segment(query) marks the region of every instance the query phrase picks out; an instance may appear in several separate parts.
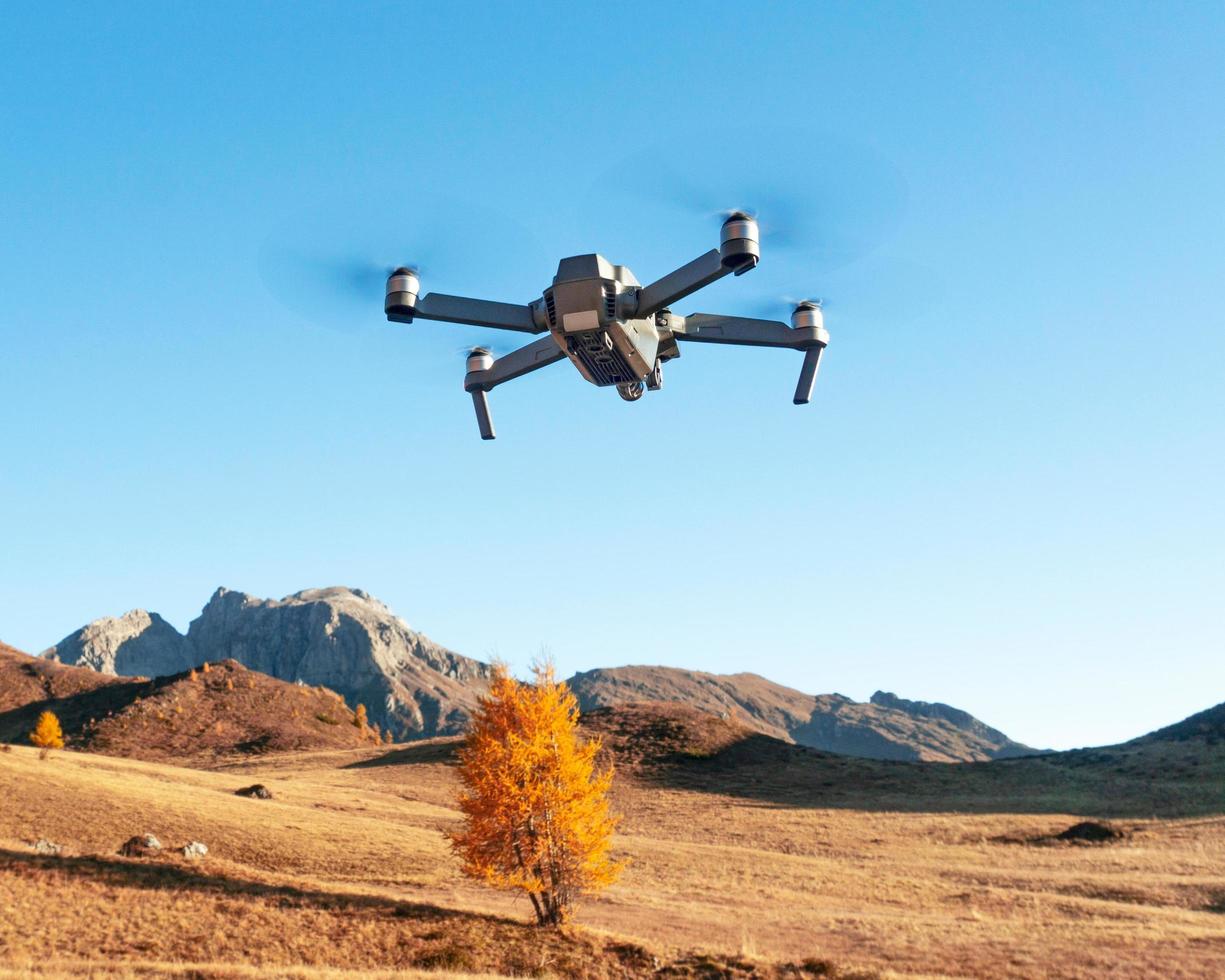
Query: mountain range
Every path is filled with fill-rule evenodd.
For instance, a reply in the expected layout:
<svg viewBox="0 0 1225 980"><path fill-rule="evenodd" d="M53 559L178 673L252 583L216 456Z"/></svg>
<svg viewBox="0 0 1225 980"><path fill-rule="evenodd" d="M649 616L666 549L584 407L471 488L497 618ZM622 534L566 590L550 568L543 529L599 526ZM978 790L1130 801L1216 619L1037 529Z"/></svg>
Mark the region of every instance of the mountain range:
<svg viewBox="0 0 1225 980"><path fill-rule="evenodd" d="M161 677L179 674L205 662L235 661L251 670L285 682L325 687L340 694L351 710L363 704L371 721L398 740L460 733L491 676L491 666L449 650L412 629L381 602L362 590L334 587L305 590L275 601L219 587L184 635L157 614L138 609L89 623L40 654L43 659L115 676ZM965 712L944 704L912 701L878 690L866 704L838 694L809 695L750 673L722 675L662 666L631 666L583 671L568 680L584 711L642 702L678 702L782 740L827 751L879 759L956 762L1016 757L1039 751L1014 741Z"/></svg>

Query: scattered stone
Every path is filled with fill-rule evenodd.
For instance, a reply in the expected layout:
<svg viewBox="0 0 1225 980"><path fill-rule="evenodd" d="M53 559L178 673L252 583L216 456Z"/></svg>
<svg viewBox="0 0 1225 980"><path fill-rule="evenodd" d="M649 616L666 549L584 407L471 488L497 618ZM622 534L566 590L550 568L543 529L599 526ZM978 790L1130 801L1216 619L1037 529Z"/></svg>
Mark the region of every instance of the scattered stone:
<svg viewBox="0 0 1225 980"><path fill-rule="evenodd" d="M124 843L118 853L123 856L130 857L149 857L158 855L162 848L160 841L153 834L136 835Z"/></svg>
<svg viewBox="0 0 1225 980"><path fill-rule="evenodd" d="M262 784L254 784L254 785L237 790L235 795L252 798L263 799L272 799L273 795L269 789Z"/></svg>
<svg viewBox="0 0 1225 980"><path fill-rule="evenodd" d="M207 855L209 849L206 844L198 841L192 841L180 848L180 852L187 858L202 858Z"/></svg>
<svg viewBox="0 0 1225 980"><path fill-rule="evenodd" d="M58 855L62 852L62 845L56 844L44 838L39 840L33 845L33 849L36 854L53 856Z"/></svg>
<svg viewBox="0 0 1225 980"><path fill-rule="evenodd" d="M1099 843L1121 839L1126 836L1125 832L1106 823L1095 821L1082 821L1071 826L1057 835L1056 839L1060 840Z"/></svg>

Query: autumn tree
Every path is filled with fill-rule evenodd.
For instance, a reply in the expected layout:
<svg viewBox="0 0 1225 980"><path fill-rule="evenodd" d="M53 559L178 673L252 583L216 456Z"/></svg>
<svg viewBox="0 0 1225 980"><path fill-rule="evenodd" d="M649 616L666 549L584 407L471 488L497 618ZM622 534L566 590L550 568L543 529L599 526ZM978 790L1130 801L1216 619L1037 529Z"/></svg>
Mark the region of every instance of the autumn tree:
<svg viewBox="0 0 1225 980"><path fill-rule="evenodd" d="M615 881L624 865L610 858L611 838L616 822L609 812L608 792L613 778L612 767L597 773L594 761L601 745L598 740L582 741L577 732L578 702L565 684L556 681L551 663L535 666L535 683L522 683L511 677L504 666L497 665L489 694L479 700L469 734L459 754L459 774L463 787L457 803L465 818L460 831L450 835L452 846L463 862L463 873L497 887L527 892L540 925L556 925L566 920L578 895L599 890Z"/></svg>
<svg viewBox="0 0 1225 980"><path fill-rule="evenodd" d="M356 709L353 724L356 727L364 731L368 725L367 710L364 704L359 703Z"/></svg>
<svg viewBox="0 0 1225 980"><path fill-rule="evenodd" d="M50 711L43 711L40 715L34 729L29 736L32 744L44 749L53 749L64 748L64 739L60 723L56 715Z"/></svg>

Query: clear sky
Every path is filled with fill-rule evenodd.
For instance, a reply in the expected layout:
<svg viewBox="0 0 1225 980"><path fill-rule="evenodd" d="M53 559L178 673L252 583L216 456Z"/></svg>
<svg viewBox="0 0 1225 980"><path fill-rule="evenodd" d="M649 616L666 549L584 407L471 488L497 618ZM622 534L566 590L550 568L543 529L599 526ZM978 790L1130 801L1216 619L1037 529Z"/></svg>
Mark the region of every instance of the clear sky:
<svg viewBox="0 0 1225 980"><path fill-rule="evenodd" d="M961 706L1027 743L1060 747L1123 740L1225 699L1225 303L1225 9L1220 4L704 3L696 4L6 4L0 7L0 639L37 652L92 618L148 607L184 630L217 585L272 596L342 583L374 592L413 625L460 652L523 664L547 646L563 671L640 662L763 675L804 690L865 698L878 688ZM376 286L366 309L331 304L321 268L331 253L422 262L425 288L527 302L548 284L562 255L598 250L648 281L717 243L716 207L742 205L756 186L790 194L804 247L765 253L761 268L678 305L678 311L754 313L774 295L822 295L833 340L811 406L791 405L798 355L690 345L668 369L665 389L631 406L561 364L492 393L498 442L479 441L456 347L484 334L441 324L387 325ZM278 258L288 250L308 257L297 274Z"/></svg>

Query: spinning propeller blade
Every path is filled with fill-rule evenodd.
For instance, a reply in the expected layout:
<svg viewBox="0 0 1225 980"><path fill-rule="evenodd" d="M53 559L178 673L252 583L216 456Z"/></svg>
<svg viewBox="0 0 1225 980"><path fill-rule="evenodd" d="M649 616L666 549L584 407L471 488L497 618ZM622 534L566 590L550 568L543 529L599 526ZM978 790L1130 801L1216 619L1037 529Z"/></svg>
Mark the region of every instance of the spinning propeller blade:
<svg viewBox="0 0 1225 980"><path fill-rule="evenodd" d="M720 220L737 210L757 217L762 235L763 264L780 250L812 271L829 271L860 260L889 238L900 224L906 206L907 186L901 171L882 154L865 145L806 131L757 131L737 128L731 142L726 131L686 141L711 150L690 157L698 162L681 169L680 155L662 164L653 153L640 153L623 162L595 185L605 206L621 207L620 196L659 207L660 213L651 215L650 227L659 227L669 211Z"/></svg>
<svg viewBox="0 0 1225 980"><path fill-rule="evenodd" d="M422 277L422 292L488 292L502 278L513 276L533 283L549 265L538 258L542 249L525 227L493 209L433 197L412 206L384 201L333 202L291 215L267 235L258 254L258 272L267 290L293 313L317 325L344 333L387 326L382 310L387 276L396 268L408 267ZM483 334L461 334L461 339L475 339Z"/></svg>

